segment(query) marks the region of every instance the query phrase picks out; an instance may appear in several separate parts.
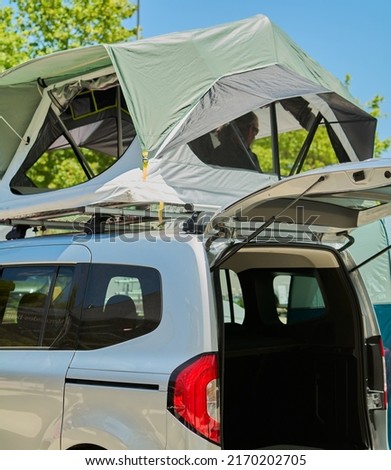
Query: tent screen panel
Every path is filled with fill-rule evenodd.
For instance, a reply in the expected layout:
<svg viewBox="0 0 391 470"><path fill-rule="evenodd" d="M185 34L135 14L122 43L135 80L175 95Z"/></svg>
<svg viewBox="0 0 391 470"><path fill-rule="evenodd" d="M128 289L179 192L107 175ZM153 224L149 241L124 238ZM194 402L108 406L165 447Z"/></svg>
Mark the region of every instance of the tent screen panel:
<svg viewBox="0 0 391 470"><path fill-rule="evenodd" d="M21 194L71 187L89 180L100 174L109 168L119 160L133 141L136 135L132 120L127 109L125 101L118 87L114 87L104 90L84 90L75 96L59 117L53 110L49 111L37 138L22 165L11 181L11 188L14 193Z"/></svg>

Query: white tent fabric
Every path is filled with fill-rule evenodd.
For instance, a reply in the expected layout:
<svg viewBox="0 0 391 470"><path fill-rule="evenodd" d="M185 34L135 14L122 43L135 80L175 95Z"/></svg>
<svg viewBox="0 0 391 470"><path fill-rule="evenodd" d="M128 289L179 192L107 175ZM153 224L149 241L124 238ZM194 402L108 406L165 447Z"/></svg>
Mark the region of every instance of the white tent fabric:
<svg viewBox="0 0 391 470"><path fill-rule="evenodd" d="M123 157L112 167L97 177L80 185L51 192L32 193L22 196L10 193L6 185L0 185L0 219L21 218L46 211L60 211L70 208L108 203L160 202L179 204L189 203L218 208L229 204L255 190L267 186L277 180L275 176L237 169L213 168L202 163L191 151L188 146L180 147L165 161L158 159L150 162L147 179L145 180L141 169L137 167L141 150L137 137Z"/></svg>

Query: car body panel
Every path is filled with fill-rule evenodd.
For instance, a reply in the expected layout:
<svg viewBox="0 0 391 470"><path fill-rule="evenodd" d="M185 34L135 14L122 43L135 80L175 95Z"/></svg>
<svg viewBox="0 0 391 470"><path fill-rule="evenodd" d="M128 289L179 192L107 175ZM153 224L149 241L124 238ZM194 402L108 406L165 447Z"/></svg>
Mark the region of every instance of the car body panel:
<svg viewBox="0 0 391 470"><path fill-rule="evenodd" d="M50 353L45 349L13 350L1 351L6 361L1 360L0 373L2 378L0 382L0 440L2 449L22 449L27 450L55 448L59 449L61 432L65 375L74 352L70 351L54 351Z"/></svg>

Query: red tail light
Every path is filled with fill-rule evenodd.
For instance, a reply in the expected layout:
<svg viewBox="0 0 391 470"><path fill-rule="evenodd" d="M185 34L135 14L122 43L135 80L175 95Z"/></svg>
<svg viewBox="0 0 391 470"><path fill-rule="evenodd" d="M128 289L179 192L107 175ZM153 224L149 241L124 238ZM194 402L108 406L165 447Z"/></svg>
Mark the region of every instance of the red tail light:
<svg viewBox="0 0 391 470"><path fill-rule="evenodd" d="M220 444L220 418L219 395L218 364L216 353L209 353L198 356L183 364L174 371L170 378L168 398L168 408L170 412L186 426L195 432L216 444Z"/></svg>

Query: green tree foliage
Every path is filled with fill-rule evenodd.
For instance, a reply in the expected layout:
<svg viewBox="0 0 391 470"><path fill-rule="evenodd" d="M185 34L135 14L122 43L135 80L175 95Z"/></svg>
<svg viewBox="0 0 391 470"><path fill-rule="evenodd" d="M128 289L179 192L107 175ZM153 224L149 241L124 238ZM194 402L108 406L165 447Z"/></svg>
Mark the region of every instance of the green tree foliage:
<svg viewBox="0 0 391 470"><path fill-rule="evenodd" d="M332 148L325 128L320 128L317 132L306 157L302 170L303 171L336 163L339 162ZM303 129L299 131L292 131L279 135L279 145L280 167L281 175L285 176L289 176L296 157L299 153L307 134ZM264 138L254 142L252 149L258 157L263 172L272 173L272 161L271 138Z"/></svg>
<svg viewBox="0 0 391 470"><path fill-rule="evenodd" d="M0 72L12 67L24 61L28 60L29 56L26 50L27 48L27 37L21 30L15 17L15 13L12 7L2 7L0 11Z"/></svg>
<svg viewBox="0 0 391 470"><path fill-rule="evenodd" d="M113 43L128 40L136 36L136 28L128 29L122 24L134 14L136 6L127 0L10 0L10 6L0 8L0 72L34 57L62 50L100 43Z"/></svg>
<svg viewBox="0 0 391 470"><path fill-rule="evenodd" d="M377 94L373 99L366 104L366 108L367 107L371 115L378 119L384 118L386 116L382 114L380 107L384 99L385 98ZM391 146L391 138L386 138L388 139L381 140L376 136L375 143L375 147L374 151L375 157L379 157L384 154L384 152L388 150Z"/></svg>
<svg viewBox="0 0 391 470"><path fill-rule="evenodd" d="M71 187L87 181L87 177L79 163L75 155L71 149L65 149L61 150L56 150L52 152L45 152L40 158L27 172L28 178L32 180L37 187L53 189ZM85 148L81 150L90 168L95 176L101 173L115 163L116 158L102 153Z"/></svg>

